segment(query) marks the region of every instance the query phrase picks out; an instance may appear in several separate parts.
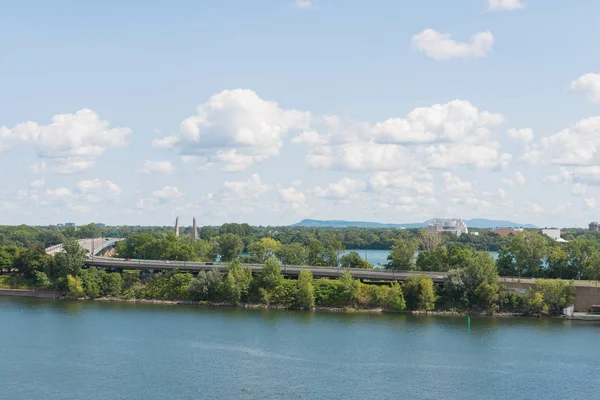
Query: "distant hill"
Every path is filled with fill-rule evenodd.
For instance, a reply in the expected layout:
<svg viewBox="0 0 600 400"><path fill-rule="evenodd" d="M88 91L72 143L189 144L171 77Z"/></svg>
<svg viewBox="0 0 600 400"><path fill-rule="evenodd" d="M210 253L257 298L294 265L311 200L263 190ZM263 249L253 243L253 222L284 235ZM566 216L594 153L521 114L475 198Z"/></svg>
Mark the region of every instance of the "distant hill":
<svg viewBox="0 0 600 400"><path fill-rule="evenodd" d="M419 228L426 227L429 221L425 221L421 223L415 223L395 224L372 222L355 221L335 220L323 220L305 219L291 226L300 227L335 227L339 228L348 227L377 228ZM500 220L478 219L465 220L467 227L472 228L485 228L508 227L538 228L534 225L528 224L521 224L513 222Z"/></svg>

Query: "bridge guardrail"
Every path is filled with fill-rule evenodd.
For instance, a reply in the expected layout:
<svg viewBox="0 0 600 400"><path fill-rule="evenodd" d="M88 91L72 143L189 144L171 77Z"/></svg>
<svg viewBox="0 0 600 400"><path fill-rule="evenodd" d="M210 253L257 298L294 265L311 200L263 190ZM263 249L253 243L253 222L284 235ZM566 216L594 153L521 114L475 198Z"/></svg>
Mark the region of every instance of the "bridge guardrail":
<svg viewBox="0 0 600 400"><path fill-rule="evenodd" d="M172 270L177 269L197 271L211 269L224 269L227 263L198 262L155 260L150 260L132 259L132 260L101 257L91 257L86 260L86 264L92 266L126 269ZM370 270L366 269L353 268L348 270L356 278L376 280L400 280L412 275L425 274L438 281L445 278L445 274L436 272L410 271ZM342 273L342 269L337 267L289 266L282 266L282 273L297 275L303 270L311 270L316 276L325 277L338 277ZM245 267L248 267L254 271L260 271L264 266L264 264L241 264Z"/></svg>

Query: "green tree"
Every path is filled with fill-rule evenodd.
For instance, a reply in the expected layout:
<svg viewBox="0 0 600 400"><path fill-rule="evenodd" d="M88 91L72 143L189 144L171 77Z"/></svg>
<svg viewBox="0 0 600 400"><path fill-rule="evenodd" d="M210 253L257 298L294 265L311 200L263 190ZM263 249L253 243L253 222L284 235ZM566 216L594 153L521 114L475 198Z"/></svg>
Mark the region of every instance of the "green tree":
<svg viewBox="0 0 600 400"><path fill-rule="evenodd" d="M500 276L517 276L518 272L516 262L514 256L509 247L504 247L499 250L498 255L496 262L496 267L498 272Z"/></svg>
<svg viewBox="0 0 600 400"><path fill-rule="evenodd" d="M52 283L44 272L40 271L35 271L34 274L34 279L37 287L45 289L48 289L52 287Z"/></svg>
<svg viewBox="0 0 600 400"><path fill-rule="evenodd" d="M516 270L518 276L533 277L540 277L542 274L542 266L547 253L547 238L535 232L523 231L511 239L509 248L514 258Z"/></svg>
<svg viewBox="0 0 600 400"><path fill-rule="evenodd" d="M562 309L573 304L575 296L575 287L573 281L567 281L560 279L538 279L536 282L535 291L542 294L544 302L549 313L554 315L558 315L562 314Z"/></svg>
<svg viewBox="0 0 600 400"><path fill-rule="evenodd" d="M250 286L253 280L252 271L248 268L243 268L238 260L228 263L224 272L225 277L220 287L219 291L228 302L229 300L233 304L237 304L241 301L245 301L247 299ZM236 303L232 301L236 299ZM239 291L239 297L237 294ZM233 281L234 285L231 284Z"/></svg>
<svg viewBox="0 0 600 400"><path fill-rule="evenodd" d="M66 239L63 243L63 251L56 253L54 257L55 259L57 269L58 277L63 277L69 274L74 276L79 274L85 262L85 251L75 239Z"/></svg>
<svg viewBox="0 0 600 400"><path fill-rule="evenodd" d="M338 267L340 260L340 254L344 249L342 243L339 241L335 240L326 248L323 253L323 257L324 265L334 267Z"/></svg>
<svg viewBox="0 0 600 400"><path fill-rule="evenodd" d="M524 299L523 310L523 314L531 316L540 316L548 313L548 307L545 303L543 293L531 290L530 290Z"/></svg>
<svg viewBox="0 0 600 400"><path fill-rule="evenodd" d="M417 257L416 264L417 270L421 271L440 272L444 272L448 271L449 267L448 251L445 246L440 246L432 250L426 250L420 251Z"/></svg>
<svg viewBox="0 0 600 400"><path fill-rule="evenodd" d="M102 296L101 286L103 283L101 278L96 268L93 267L85 270L80 270L79 274L80 274L77 278L81 279L82 284L86 297L91 298L96 298Z"/></svg>
<svg viewBox="0 0 600 400"><path fill-rule="evenodd" d="M289 244L285 244L280 246L276 252L276 255L283 265L295 265L300 266L306 264L307 254L307 250L302 244L298 243L291 243Z"/></svg>
<svg viewBox="0 0 600 400"><path fill-rule="evenodd" d="M359 289L359 281L353 278L351 274L347 269L341 275L338 281L342 289L342 297L343 301L347 304L353 305L357 301L358 297Z"/></svg>
<svg viewBox="0 0 600 400"><path fill-rule="evenodd" d="M569 271L560 277L570 279L584 279L592 266L591 262L597 258L594 256L600 253L600 247L597 241L589 239L576 239L566 244L566 250L568 254L569 262Z"/></svg>
<svg viewBox="0 0 600 400"><path fill-rule="evenodd" d="M388 257L389 262L385 266L386 269L401 270L415 270L416 266L414 262L415 254L418 248L418 241L414 239L406 240L399 238L395 240Z"/></svg>
<svg viewBox="0 0 600 400"><path fill-rule="evenodd" d="M190 283L189 290L192 299L197 301L206 300L211 300L215 299L219 286L222 281L222 274L217 270L213 270L209 271L200 271L195 279Z"/></svg>
<svg viewBox="0 0 600 400"><path fill-rule="evenodd" d="M26 251L25 249L16 246L10 245L12 246L0 246L0 272L5 269L8 271L15 266L16 260L18 259L21 252Z"/></svg>
<svg viewBox="0 0 600 400"><path fill-rule="evenodd" d="M192 243L192 247L198 261L205 262L210 262L215 260L217 256L215 247L214 243L207 240L197 240Z"/></svg>
<svg viewBox="0 0 600 400"><path fill-rule="evenodd" d="M496 311L499 298L498 294L499 288L497 284L498 276L493 258L488 252L478 251L470 252L468 259L463 257L460 266L449 271L448 276L444 285L444 294L448 300L461 307L483 308L491 312Z"/></svg>
<svg viewBox="0 0 600 400"><path fill-rule="evenodd" d="M310 309L314 307L315 303L315 296L313 282L313 276L311 271L307 270L302 270L299 275L297 283L298 287L297 298L296 302L298 307L306 309Z"/></svg>
<svg viewBox="0 0 600 400"><path fill-rule="evenodd" d="M119 296L121 293L123 285L123 280L121 274L116 272L108 273L103 276L103 282L104 290L103 295L112 296Z"/></svg>
<svg viewBox="0 0 600 400"><path fill-rule="evenodd" d="M244 244L240 236L230 233L224 233L226 234L219 235L216 239L217 248L217 252L220 257L220 262L229 262L237 259L242 252L244 248Z"/></svg>
<svg viewBox="0 0 600 400"><path fill-rule="evenodd" d="M35 271L40 271L45 272L49 268L49 264L54 264L54 259L45 253L45 249L39 243L31 245L27 250L19 251L13 262L13 266L16 268L28 278L33 278Z"/></svg>
<svg viewBox="0 0 600 400"><path fill-rule="evenodd" d="M443 240L441 234L433 232L429 232L424 228L420 233L419 238L421 249L427 251L431 251L436 249L443 244Z"/></svg>
<svg viewBox="0 0 600 400"><path fill-rule="evenodd" d="M574 278L574 275L571 271L569 264L569 256L564 245L560 244L548 247L547 266L546 275L551 278Z"/></svg>
<svg viewBox="0 0 600 400"><path fill-rule="evenodd" d="M141 271L139 270L123 270L122 277L122 291L128 291L134 288L141 283L140 279Z"/></svg>
<svg viewBox="0 0 600 400"><path fill-rule="evenodd" d="M241 289L232 272L230 272L225 275L225 279L223 281L221 285L221 290L223 297L233 305L239 304L241 300Z"/></svg>
<svg viewBox="0 0 600 400"><path fill-rule="evenodd" d="M256 242L252 243L248 248L248 252L251 257L255 262L262 263L270 257L274 257L278 251L281 247L281 243L274 239L273 238L265 237Z"/></svg>
<svg viewBox="0 0 600 400"><path fill-rule="evenodd" d="M311 239L308 245L307 265L312 266L321 266L325 265L324 254L325 249L321 242L315 239Z"/></svg>
<svg viewBox="0 0 600 400"><path fill-rule="evenodd" d="M402 312L406 308L406 304L403 293L402 289L397 282L393 282L387 293L385 297L385 308L391 311L398 312Z"/></svg>
<svg viewBox="0 0 600 400"><path fill-rule="evenodd" d="M346 269L350 268L354 268L373 269L373 266L367 261L361 258L357 252L353 251L347 254L346 254L340 258L340 263L342 268Z"/></svg>
<svg viewBox="0 0 600 400"><path fill-rule="evenodd" d="M62 243L65 239L64 235L61 232L53 230L43 230L38 235L38 240L45 248Z"/></svg>
<svg viewBox="0 0 600 400"><path fill-rule="evenodd" d="M434 285L432 279L425 275L414 275L408 277L402 286L402 290L405 298L407 307L411 310L422 311L432 311L435 307L436 297Z"/></svg>
<svg viewBox="0 0 600 400"><path fill-rule="evenodd" d="M85 296L85 291L83 287L82 279L78 276L74 276L69 274L67 277L68 296L72 298L81 298Z"/></svg>
<svg viewBox="0 0 600 400"><path fill-rule="evenodd" d="M263 268L259 272L257 278L257 282L260 288L270 291L274 289L278 286L282 284L284 278L281 272L280 264L275 257L271 256L265 262Z"/></svg>
<svg viewBox="0 0 600 400"><path fill-rule="evenodd" d="M101 236L102 230L97 226L93 223L89 223L91 224L84 225L79 227L77 233L78 231L78 237L85 239L97 238Z"/></svg>

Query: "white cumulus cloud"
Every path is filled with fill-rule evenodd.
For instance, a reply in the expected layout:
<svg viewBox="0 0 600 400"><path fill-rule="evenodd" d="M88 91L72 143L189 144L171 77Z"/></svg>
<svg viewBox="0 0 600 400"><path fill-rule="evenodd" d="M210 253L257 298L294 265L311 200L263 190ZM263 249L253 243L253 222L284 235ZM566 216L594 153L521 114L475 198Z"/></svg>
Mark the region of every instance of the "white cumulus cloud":
<svg viewBox="0 0 600 400"><path fill-rule="evenodd" d="M54 189L47 189L45 193L48 200L52 202L59 203L67 203L71 201L73 196L71 191L69 189L62 187Z"/></svg>
<svg viewBox="0 0 600 400"><path fill-rule="evenodd" d="M526 5L520 0L488 0L487 2L488 6L488 10L493 11L509 11L526 8Z"/></svg>
<svg viewBox="0 0 600 400"><path fill-rule="evenodd" d="M251 175L249 179L244 181L225 181L223 185L225 189L225 197L236 199L255 199L259 197L270 190L271 186L262 182L260 175L256 173Z"/></svg>
<svg viewBox="0 0 600 400"><path fill-rule="evenodd" d="M316 196L330 199L339 200L345 200L355 195L364 190L365 186L364 182L348 178L342 178L339 182L331 183L324 188L316 187L314 192Z"/></svg>
<svg viewBox="0 0 600 400"><path fill-rule="evenodd" d="M534 136L533 134L533 130L529 128L518 129L509 129L506 133L508 137L514 140L523 144L527 144L533 141Z"/></svg>
<svg viewBox="0 0 600 400"><path fill-rule="evenodd" d="M137 170L137 172L145 174L169 174L171 173L176 169L170 161L154 161L146 160L144 164L143 168Z"/></svg>
<svg viewBox="0 0 600 400"><path fill-rule="evenodd" d="M588 209L595 209L596 207L596 202L595 198L585 198L584 201L585 204Z"/></svg>
<svg viewBox="0 0 600 400"><path fill-rule="evenodd" d="M294 0L296 1L292 4L294 8L307 9L315 8L314 4L311 1L307 0Z"/></svg>
<svg viewBox="0 0 600 400"><path fill-rule="evenodd" d="M473 191L473 187L471 183L461 179L457 176L453 176L450 172L445 172L441 174L442 178L442 188L445 193L457 196L470 195Z"/></svg>
<svg viewBox="0 0 600 400"><path fill-rule="evenodd" d="M163 200L168 200L178 198L183 196L184 194L185 193L181 192L177 186L166 186L161 189L156 190L152 192L152 196L155 198Z"/></svg>
<svg viewBox="0 0 600 400"><path fill-rule="evenodd" d="M479 58L485 57L492 48L494 41L492 33L488 31L476 33L469 42L460 42L453 40L450 34L438 32L432 29L425 29L424 31L414 36L411 41L412 47L424 53L428 56L434 59L439 60Z"/></svg>
<svg viewBox="0 0 600 400"><path fill-rule="evenodd" d="M597 152L600 145L600 117L596 116L581 120L574 125L555 134L541 139L541 153L543 157L556 164L563 165L576 165L587 164L593 160Z"/></svg>
<svg viewBox="0 0 600 400"><path fill-rule="evenodd" d="M199 157L204 161L224 163L224 170L237 171L242 170L278 154L283 146L283 138L290 131L308 129L310 122L310 113L283 109L276 102L264 100L251 90L235 89L221 92L214 95L205 103L198 106L196 115L186 118L180 125L180 135L155 140L152 146L161 148L178 147L181 155Z"/></svg>
<svg viewBox="0 0 600 400"><path fill-rule="evenodd" d="M588 98L592 101L596 102L600 102L600 74L596 73L586 73L576 80L571 83L570 87L572 90L583 91L588 93Z"/></svg>
<svg viewBox="0 0 600 400"><path fill-rule="evenodd" d="M412 174L411 171L406 171L402 170L400 171L387 172L389 171L376 172L370 175L368 179L368 186L371 191L378 192L383 192L389 190L405 192L414 192L420 194L433 194L435 190L431 175L427 173Z"/></svg>
<svg viewBox="0 0 600 400"><path fill-rule="evenodd" d="M79 198L91 203L108 202L114 201L115 197L121 193L121 188L112 182L107 180L94 179L92 180L83 180L76 183L75 190Z"/></svg>
<svg viewBox="0 0 600 400"><path fill-rule="evenodd" d="M45 186L45 181L42 177L42 179L35 180L29 183L30 188L34 189L38 189L44 186Z"/></svg>
<svg viewBox="0 0 600 400"><path fill-rule="evenodd" d="M513 176L512 178L503 178L502 181L505 184L512 187L516 185L520 186L524 186L526 182L526 180L524 176L521 172L516 172Z"/></svg>
<svg viewBox="0 0 600 400"><path fill-rule="evenodd" d="M82 109L73 114L58 114L51 118L51 123L47 125L41 125L30 121L19 124L12 128L0 127L0 134L6 146L19 145L33 148L37 152L38 158L47 159L49 163L43 162L32 168L39 172L47 172L63 174L70 174L90 169L96 161L107 149L125 146L126 137L132 133L131 128L109 128L109 123L100 119L96 113L89 109Z"/></svg>

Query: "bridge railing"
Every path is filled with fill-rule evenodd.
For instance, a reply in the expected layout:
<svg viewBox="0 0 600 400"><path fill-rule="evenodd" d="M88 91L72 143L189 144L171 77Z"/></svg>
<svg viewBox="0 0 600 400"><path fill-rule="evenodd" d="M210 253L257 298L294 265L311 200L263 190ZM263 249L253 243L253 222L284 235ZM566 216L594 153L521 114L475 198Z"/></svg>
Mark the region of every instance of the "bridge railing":
<svg viewBox="0 0 600 400"><path fill-rule="evenodd" d="M58 244L57 244L49 247L44 250L47 252L54 250L54 249L62 247L62 243Z"/></svg>
<svg viewBox="0 0 600 400"><path fill-rule="evenodd" d="M101 257L95 257L91 259L89 257L85 264L90 265L112 267L117 267L123 269L142 269L171 270L180 268L185 270L208 269L224 269L227 264L218 262L202 262L155 260L129 259ZM441 280L447 277L445 273L422 271L409 271L377 270L369 269L354 268L348 269L354 277L370 279L374 280L381 279L388 280L403 279L408 276L420 274L428 275L435 280ZM345 269L336 267L285 265L281 267L282 273L286 274L290 273L295 275L306 269L312 271L317 275L328 277L340 276ZM264 266L264 264L242 264L242 266L251 268L254 271L260 271Z"/></svg>

